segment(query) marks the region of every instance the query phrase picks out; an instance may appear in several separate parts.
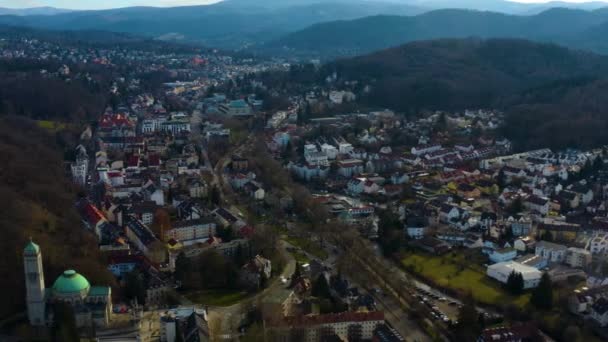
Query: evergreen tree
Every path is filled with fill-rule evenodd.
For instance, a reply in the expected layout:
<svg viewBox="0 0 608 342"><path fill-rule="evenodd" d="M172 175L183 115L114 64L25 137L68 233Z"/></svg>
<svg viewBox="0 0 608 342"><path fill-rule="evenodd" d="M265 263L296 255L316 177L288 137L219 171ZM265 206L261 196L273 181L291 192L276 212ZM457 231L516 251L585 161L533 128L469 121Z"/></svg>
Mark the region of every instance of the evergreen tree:
<svg viewBox="0 0 608 342"><path fill-rule="evenodd" d="M261 272L260 275L260 288L265 289L267 287L268 283L268 279L265 273L263 272Z"/></svg>
<svg viewBox="0 0 608 342"><path fill-rule="evenodd" d="M595 171L599 171L602 170L604 165L603 160L601 156L597 156L599 157L596 157L593 163L593 168Z"/></svg>
<svg viewBox="0 0 608 342"><path fill-rule="evenodd" d="M220 205L221 201L221 195L219 189L218 190L217 186L213 186L211 190L210 196L210 200L212 204L216 205Z"/></svg>
<svg viewBox="0 0 608 342"><path fill-rule="evenodd" d="M146 288L144 280L142 274L135 270L126 275L125 282L125 296L130 300L136 299L140 305L145 304L145 296Z"/></svg>
<svg viewBox="0 0 608 342"><path fill-rule="evenodd" d="M57 341L76 342L80 341L76 325L75 316L72 306L66 303L60 302L53 304L54 322L52 337L53 341Z"/></svg>
<svg viewBox="0 0 608 342"><path fill-rule="evenodd" d="M521 198L522 197L517 197L510 205L507 210L509 214L514 215L518 214L519 213L523 210L523 202Z"/></svg>
<svg viewBox="0 0 608 342"><path fill-rule="evenodd" d="M175 263L175 270L174 275L176 280L180 281L182 284L186 281L187 276L192 270L192 265L190 260L185 256L184 252L178 253Z"/></svg>
<svg viewBox="0 0 608 342"><path fill-rule="evenodd" d="M478 337L481 332L481 328L479 321L478 313L476 309L475 304L473 297L469 294L463 301L463 305L460 310L458 316L458 324L456 328L456 336L458 341L469 342L476 341Z"/></svg>
<svg viewBox="0 0 608 342"><path fill-rule="evenodd" d="M312 292L311 292L314 297L325 298L331 298L331 296L328 281L322 273L313 284L312 288Z"/></svg>
<svg viewBox="0 0 608 342"><path fill-rule="evenodd" d="M537 308L543 310L551 310L553 303L553 296L552 283L550 277L548 273L544 273L537 287L532 291L532 295L529 301Z"/></svg>
<svg viewBox="0 0 608 342"><path fill-rule="evenodd" d="M508 184L508 180L506 175L504 171L504 169L501 169L498 174L497 179L497 184L502 191Z"/></svg>
<svg viewBox="0 0 608 342"><path fill-rule="evenodd" d="M519 295L523 292L524 284L523 278L522 274L518 272L512 271L507 280L507 284L506 285L509 292L515 295Z"/></svg>
<svg viewBox="0 0 608 342"><path fill-rule="evenodd" d="M291 287L290 288L294 286L301 276L301 267L300 263L296 261L295 269L293 274L292 274L289 287Z"/></svg>

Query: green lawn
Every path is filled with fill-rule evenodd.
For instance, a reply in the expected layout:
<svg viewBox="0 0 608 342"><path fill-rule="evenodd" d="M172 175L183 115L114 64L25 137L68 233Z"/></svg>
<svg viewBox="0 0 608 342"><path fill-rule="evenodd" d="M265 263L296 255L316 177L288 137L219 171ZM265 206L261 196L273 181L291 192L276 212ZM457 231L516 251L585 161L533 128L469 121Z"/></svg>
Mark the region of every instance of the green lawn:
<svg viewBox="0 0 608 342"><path fill-rule="evenodd" d="M67 124L59 122L51 121L40 120L38 121L37 122L38 126L49 131L54 132L67 128Z"/></svg>
<svg viewBox="0 0 608 342"><path fill-rule="evenodd" d="M296 251L297 252L293 252L292 254L295 260L301 264L306 264L310 262L310 260L304 253Z"/></svg>
<svg viewBox="0 0 608 342"><path fill-rule="evenodd" d="M197 304L202 304L212 306L230 306L235 304L241 301L246 298L249 294L246 292L234 290L202 290L200 291L195 291L184 294L186 298L193 302Z"/></svg>
<svg viewBox="0 0 608 342"><path fill-rule="evenodd" d="M419 253L406 253L401 260L402 265L408 269L421 276L432 280L441 286L454 289L463 292L471 292L476 301L492 305L500 305L506 303L513 303L522 308L528 303L530 294L526 294L516 297L514 297L505 292L499 283L487 277L483 268L475 259L473 255L467 256L460 252L452 256L452 253L442 256L436 256Z"/></svg>
<svg viewBox="0 0 608 342"><path fill-rule="evenodd" d="M317 242L312 242L304 238L290 236L285 239L288 243L297 248L300 248L310 254L322 260L327 259L328 255L326 251L320 248Z"/></svg>

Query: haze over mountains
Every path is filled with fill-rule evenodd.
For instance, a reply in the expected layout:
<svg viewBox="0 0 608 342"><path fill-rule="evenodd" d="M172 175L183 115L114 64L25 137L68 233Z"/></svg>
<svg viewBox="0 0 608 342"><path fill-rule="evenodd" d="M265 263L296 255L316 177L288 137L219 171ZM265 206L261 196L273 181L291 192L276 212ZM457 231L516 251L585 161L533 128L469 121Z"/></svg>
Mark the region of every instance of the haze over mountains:
<svg viewBox="0 0 608 342"><path fill-rule="evenodd" d="M51 7L39 7L18 9L10 8L0 7L0 15L14 15L18 16L37 15L52 15L71 12L73 11L68 9L63 9Z"/></svg>
<svg viewBox="0 0 608 342"><path fill-rule="evenodd" d="M533 16L519 16L500 13L465 10L438 10L415 16L373 16L350 21L338 21L318 24L297 32L292 33L278 40L265 44L269 48L283 48L293 53L317 54L321 56L332 56L361 54L413 41L443 38L462 38L469 37L494 38L521 38L546 42L552 42L574 48L585 49L600 53L608 53L608 43L605 38L608 34L608 9L604 8L592 11L558 8L554 8Z"/></svg>
<svg viewBox="0 0 608 342"><path fill-rule="evenodd" d="M303 49L324 56L363 53L419 39L477 36L482 37L515 37L557 42L571 46L603 52L606 44L603 37L608 10L598 9L608 4L601 2L576 3L558 2L539 4L527 4L500 0L246 0L227 0L211 5L164 8L146 7L135 7L106 10L67 12L61 9L45 8L22 10L0 9L0 24L58 30L100 30L131 33L155 38L197 41L208 46L233 49L261 46L265 49L290 48L296 53ZM447 8L464 8L473 10L501 12L503 14L456 10L435 10ZM570 8L570 11L558 10L543 11L556 6ZM579 35L586 35L582 41Z"/></svg>

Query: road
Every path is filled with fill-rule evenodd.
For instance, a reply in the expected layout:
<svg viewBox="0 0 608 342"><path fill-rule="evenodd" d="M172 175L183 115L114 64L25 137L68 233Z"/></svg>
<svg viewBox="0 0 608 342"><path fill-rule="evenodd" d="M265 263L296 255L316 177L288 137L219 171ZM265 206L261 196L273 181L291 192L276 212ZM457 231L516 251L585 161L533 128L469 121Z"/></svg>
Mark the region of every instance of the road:
<svg viewBox="0 0 608 342"><path fill-rule="evenodd" d="M286 251L288 244L282 240L279 246L288 259L288 261L281 274L281 276L273 278L270 285L266 289L243 301L231 306L223 307L209 307L209 314L217 317L221 317L222 323L222 339L230 340L238 336L237 328L244 317L247 306L262 300L266 303L281 303L293 292L287 288L285 283L284 285L279 278L283 277L288 278L294 273L296 261L291 254Z"/></svg>

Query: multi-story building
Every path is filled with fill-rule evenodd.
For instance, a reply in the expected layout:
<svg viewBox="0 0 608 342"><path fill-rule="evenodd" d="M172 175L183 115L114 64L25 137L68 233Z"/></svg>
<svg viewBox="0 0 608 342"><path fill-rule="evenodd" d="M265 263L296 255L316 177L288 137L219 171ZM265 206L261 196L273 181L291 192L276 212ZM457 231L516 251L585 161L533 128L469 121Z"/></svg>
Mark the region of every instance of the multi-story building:
<svg viewBox="0 0 608 342"><path fill-rule="evenodd" d="M375 330L379 325L384 324L384 312L374 311L372 312L349 312L326 314L307 316L296 316L286 317L280 320L269 323L269 328L276 333L276 341L286 341L284 342L296 340L315 342L337 337L341 340L371 340Z"/></svg>
<svg viewBox="0 0 608 342"><path fill-rule="evenodd" d="M228 103L219 105L218 108L219 112L225 115L235 117L250 116L253 114L251 108L247 102L243 100L235 100Z"/></svg>
<svg viewBox="0 0 608 342"><path fill-rule="evenodd" d="M216 223L210 216L197 219L177 222L172 224L172 228L164 232L164 237L165 241L172 239L182 242L204 240L214 236L216 232Z"/></svg>
<svg viewBox="0 0 608 342"><path fill-rule="evenodd" d="M587 266L591 261L592 257L591 252L585 249L579 248L571 247L567 249L565 261L566 264L572 267L579 268L583 268Z"/></svg>
<svg viewBox="0 0 608 342"><path fill-rule="evenodd" d="M535 255L539 256L548 261L554 263L563 263L566 259L566 253L568 249L566 246L546 241L541 241L536 243L535 250Z"/></svg>

